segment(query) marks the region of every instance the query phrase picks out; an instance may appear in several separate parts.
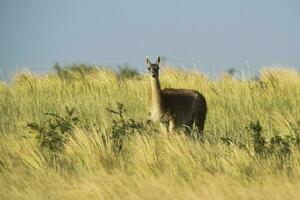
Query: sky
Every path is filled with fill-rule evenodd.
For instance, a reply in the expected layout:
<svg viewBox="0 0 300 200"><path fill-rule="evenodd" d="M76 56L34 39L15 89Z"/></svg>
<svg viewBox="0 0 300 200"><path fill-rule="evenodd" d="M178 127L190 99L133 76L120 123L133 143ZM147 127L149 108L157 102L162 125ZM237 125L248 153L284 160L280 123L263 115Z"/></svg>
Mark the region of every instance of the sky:
<svg viewBox="0 0 300 200"><path fill-rule="evenodd" d="M50 71L56 61L62 65L76 63L83 63L109 66L128 65L141 70L145 70L145 57L149 56L154 61L158 55L165 57L168 63L182 67L194 67L206 72L225 70L230 68L243 69L255 69L267 65L287 65L300 70L300 0L253 0L249 1L237 0L187 0L183 1L171 0L153 0L149 1L137 0L116 1L115 0L0 0L0 73L5 77L9 72L26 68L38 73Z"/></svg>

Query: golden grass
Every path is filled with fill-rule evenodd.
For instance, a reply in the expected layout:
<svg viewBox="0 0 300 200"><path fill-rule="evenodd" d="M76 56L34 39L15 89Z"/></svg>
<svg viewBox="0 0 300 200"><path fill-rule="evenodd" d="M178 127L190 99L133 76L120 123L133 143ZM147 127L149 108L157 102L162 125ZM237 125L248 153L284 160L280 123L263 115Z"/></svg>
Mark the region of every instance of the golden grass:
<svg viewBox="0 0 300 200"><path fill-rule="evenodd" d="M82 77L75 74L72 80L63 80L52 74L41 76L36 76L29 73L17 74L13 83L9 85L0 82L0 199L273 199L298 199L300 194L300 153L298 148L293 147L290 156L284 160L275 155L265 158L254 155L249 133L245 127L252 121L260 120L263 128L263 135L268 138L275 135L287 135L300 136L300 74L293 70L267 68L261 71L260 80L238 80L228 76L223 76L216 80L211 80L197 71L185 71L168 68L162 71L161 80L163 87L188 88L200 91L207 99L209 111L205 129L206 143L200 143L181 134L168 134L163 127L156 134L134 134L126 140L123 151L119 154L113 151L113 143L110 138L113 115L104 109L115 107L117 102L123 103L127 110L126 117L144 121L148 119L149 95L150 84L147 76L143 76L139 79L118 80L117 76L111 71L102 69ZM45 150L40 149L34 136L25 125L29 122L43 122L48 117L43 114L48 112L63 115L65 106L75 107L77 116L90 128L76 128L65 146L65 151L54 158ZM233 144L228 147L218 138L229 137L248 145L249 151L244 150Z"/></svg>

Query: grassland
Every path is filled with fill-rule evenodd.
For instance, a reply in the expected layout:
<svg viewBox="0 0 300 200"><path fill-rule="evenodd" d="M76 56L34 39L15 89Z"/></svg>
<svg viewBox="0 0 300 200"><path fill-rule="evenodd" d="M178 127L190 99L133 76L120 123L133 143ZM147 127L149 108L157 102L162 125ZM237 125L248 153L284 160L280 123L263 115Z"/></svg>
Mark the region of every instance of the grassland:
<svg viewBox="0 0 300 200"><path fill-rule="evenodd" d="M144 122L148 119L149 97L149 77L142 75L138 77L121 79L115 72L104 69L94 70L85 73L75 72L68 74L52 74L37 76L30 73L18 73L11 84L0 83L0 199L173 199L300 199L300 150L296 140L300 135L300 74L296 71L284 69L263 69L258 80L239 80L227 75L221 76L215 81L196 71L189 72L168 68L161 72L162 87L187 88L198 90L206 97L209 110L205 130L205 142L200 142L179 132L171 134L166 132L165 127L155 124L143 124L141 129L127 127L124 133L129 134L122 137L122 149L116 151L112 135L118 125L122 134L122 123L129 122L130 117L136 122ZM41 146L41 139L36 139L39 133L33 131L26 124L34 122L44 127L51 116L44 113L51 113L65 117L65 106L76 108L74 113L80 121L79 125L72 126L68 137L64 138L63 147L60 151L53 151ZM248 124L259 120L265 145L253 140L254 128ZM106 109L116 109L117 102L122 103L126 109L123 122L117 116ZM293 137L294 143L280 143L272 150L270 140L276 136L283 138ZM257 144L261 146L275 153L258 153ZM288 153L281 152L286 146Z"/></svg>

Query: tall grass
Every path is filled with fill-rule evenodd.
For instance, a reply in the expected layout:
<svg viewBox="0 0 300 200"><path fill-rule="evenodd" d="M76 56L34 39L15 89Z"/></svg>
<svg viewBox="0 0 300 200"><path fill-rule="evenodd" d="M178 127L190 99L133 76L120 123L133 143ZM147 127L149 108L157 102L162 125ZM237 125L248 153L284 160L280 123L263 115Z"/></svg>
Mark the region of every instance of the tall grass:
<svg viewBox="0 0 300 200"><path fill-rule="evenodd" d="M205 143L187 137L180 132L171 134L166 131L165 127L155 124L144 125L143 129L127 128L121 152L115 150L112 135L115 123L120 123L117 116L106 110L116 108L118 102L124 105L127 111L124 115L124 121L131 119L137 122L146 122L148 118L149 96L150 84L147 76L120 79L115 72L105 69L94 69L90 72L68 73L68 78L54 74L38 76L28 73L15 74L15 81L11 84L0 83L0 199L298 199L300 192L300 154L298 146L291 146L289 155L284 157L277 154L262 156L256 154L249 126L250 122L260 121L263 136L268 143L275 135L300 137L300 75L296 71L284 69L263 69L258 80L239 80L227 75L222 76L216 80L211 80L197 71L183 71L166 67L161 74L162 87L187 88L198 90L206 97L209 109L205 130ZM65 116L65 106L74 107L81 124L72 128L72 133L65 143L63 151L53 152L40 146L37 136L26 124L30 123L45 124L50 117L44 113L53 113L59 116ZM219 138L229 138L234 141L227 144ZM238 144L243 144L244 149Z"/></svg>

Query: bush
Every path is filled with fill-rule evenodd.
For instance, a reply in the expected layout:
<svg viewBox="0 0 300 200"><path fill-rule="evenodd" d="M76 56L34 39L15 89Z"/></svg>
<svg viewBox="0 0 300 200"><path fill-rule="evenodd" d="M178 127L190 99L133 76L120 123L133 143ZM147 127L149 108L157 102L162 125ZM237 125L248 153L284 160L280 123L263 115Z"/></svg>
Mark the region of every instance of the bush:
<svg viewBox="0 0 300 200"><path fill-rule="evenodd" d="M129 79L140 78L140 72L139 74L138 70L129 68L127 65L123 65L125 66L119 66L118 68L117 77L121 80Z"/></svg>
<svg viewBox="0 0 300 200"><path fill-rule="evenodd" d="M81 79L85 77L85 75L96 72L96 71L100 69L94 66L83 64L76 64L68 65L61 67L58 63L54 63L56 64L52 67L55 69L57 75L62 79L68 79L66 80L73 79Z"/></svg>
<svg viewBox="0 0 300 200"><path fill-rule="evenodd" d="M116 152L121 152L123 148L124 142L126 140L132 135L136 133L141 134L148 128L151 122L149 120L145 122L137 121L133 120L132 118L126 119L125 118L126 109L125 109L123 104L119 103L117 103L117 109L115 110L107 108L105 109L109 112L118 116L118 118L113 120L112 123L112 133L111 138L113 141L113 150Z"/></svg>
<svg viewBox="0 0 300 200"><path fill-rule="evenodd" d="M278 135L271 137L269 141L264 137L262 135L263 130L259 120L255 121L257 122L250 122L249 126L245 128L250 132L251 136L251 142L253 145L255 155L265 158L275 154L279 157L282 158L287 156L290 155L292 147L296 147L300 148L300 140L299 136L283 135L284 136ZM221 137L222 142L229 146L232 144L236 145L240 148L247 149L249 152L249 150L245 144L237 142L231 138L227 137Z"/></svg>
<svg viewBox="0 0 300 200"><path fill-rule="evenodd" d="M49 119L45 122L41 124L35 123L37 122L28 123L27 125L31 130L33 132L37 133L36 138L38 142L40 147L46 149L50 150L52 152L61 152L64 150L64 146L70 136L71 135L74 128L79 122L79 121L78 117L74 116L75 108L73 108L69 109L66 105L66 116L62 117L56 114L50 113L46 113L45 115L49 116Z"/></svg>
<svg viewBox="0 0 300 200"><path fill-rule="evenodd" d="M245 128L249 130L250 130L253 144L255 153L259 155L263 155L267 153L270 153L270 147L269 149L268 144L266 141L265 137L262 136L262 127L259 120L256 123L252 122L251 121L248 127Z"/></svg>

